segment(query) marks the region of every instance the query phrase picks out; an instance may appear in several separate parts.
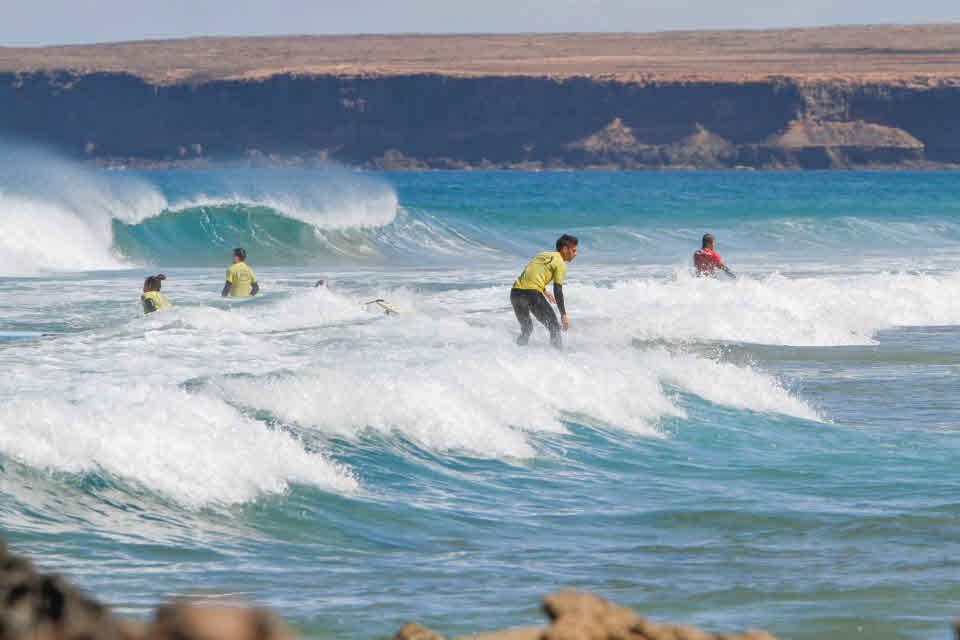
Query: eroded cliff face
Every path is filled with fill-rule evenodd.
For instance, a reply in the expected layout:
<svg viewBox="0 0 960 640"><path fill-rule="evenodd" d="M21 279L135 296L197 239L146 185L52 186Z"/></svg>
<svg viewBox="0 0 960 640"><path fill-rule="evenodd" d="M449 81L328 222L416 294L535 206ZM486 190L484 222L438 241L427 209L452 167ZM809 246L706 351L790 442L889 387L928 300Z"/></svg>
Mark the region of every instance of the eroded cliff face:
<svg viewBox="0 0 960 640"><path fill-rule="evenodd" d="M46 143L97 162L138 166L195 165L218 163L305 165L332 159L350 165L389 168L525 167L530 168L764 167L829 168L872 166L928 166L932 163L960 163L960 127L954 116L960 106L960 86L916 86L823 82L804 84L785 79L737 83L701 82L635 83L593 78L497 77L472 78L435 75L348 77L329 75L276 75L257 80L227 80L158 85L125 73L61 73L0 74L0 133Z"/></svg>

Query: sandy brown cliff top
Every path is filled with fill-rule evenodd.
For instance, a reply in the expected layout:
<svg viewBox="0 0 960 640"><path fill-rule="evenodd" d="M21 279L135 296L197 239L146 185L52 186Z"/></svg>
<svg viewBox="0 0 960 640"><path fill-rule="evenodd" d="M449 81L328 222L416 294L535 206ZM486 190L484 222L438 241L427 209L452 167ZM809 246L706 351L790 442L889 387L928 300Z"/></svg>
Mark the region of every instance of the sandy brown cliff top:
<svg viewBox="0 0 960 640"><path fill-rule="evenodd" d="M569 77L586 76L631 81L748 81L784 76L803 81L837 79L858 82L890 82L906 84L960 83L960 23L956 24L898 26L894 25L743 31L701 31L613 34L401 35L242 37L218 37L33 48L0 48L0 71L19 72L66 70L83 73L102 71L132 73L157 84L243 78L254 79L279 74L389 75L430 73L469 77L496 75Z"/></svg>

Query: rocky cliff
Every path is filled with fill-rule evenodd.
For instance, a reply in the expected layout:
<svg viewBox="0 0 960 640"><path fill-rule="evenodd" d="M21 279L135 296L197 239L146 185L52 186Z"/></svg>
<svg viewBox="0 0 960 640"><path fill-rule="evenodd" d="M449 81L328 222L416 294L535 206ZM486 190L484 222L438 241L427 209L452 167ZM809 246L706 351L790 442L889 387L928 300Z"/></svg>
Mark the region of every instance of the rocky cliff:
<svg viewBox="0 0 960 640"><path fill-rule="evenodd" d="M723 73L712 63L733 45L716 43L700 69L683 51L700 41L687 34L664 43L642 36L612 43L600 36L564 37L519 60L522 42L512 40L492 52L499 56L482 64L455 49L455 38L399 43L387 37L334 54L312 41L272 39L270 47L256 39L180 41L118 45L128 52L106 57L102 46L0 51L0 134L46 143L101 164L144 166L223 164L306 165L332 160L352 165L382 168L520 167L525 168L767 168L924 167L960 164L960 65L943 55L960 50L960 27L941 27L912 49L883 47L904 34L882 29L862 51L833 45L849 44L853 36L842 30L800 30L809 42L792 32L756 32L729 57L733 68ZM263 46L261 66L242 64L241 42ZM419 46L415 61L383 47ZM287 66L267 58L285 47L291 52ZM464 47L484 51L480 37L463 36ZM793 74L766 74L793 64ZM635 65L625 70L623 58L633 55ZM196 63L203 44L207 62ZM551 73L537 73L536 59ZM822 74L829 60L836 67ZM737 40L729 31L719 37Z"/></svg>

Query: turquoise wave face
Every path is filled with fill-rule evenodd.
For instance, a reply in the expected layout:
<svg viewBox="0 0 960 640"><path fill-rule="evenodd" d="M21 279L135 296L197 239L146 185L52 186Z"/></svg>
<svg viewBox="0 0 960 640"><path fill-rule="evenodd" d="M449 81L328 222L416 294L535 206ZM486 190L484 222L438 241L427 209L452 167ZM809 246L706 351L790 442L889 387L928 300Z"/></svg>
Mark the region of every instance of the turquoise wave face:
<svg viewBox="0 0 960 640"><path fill-rule="evenodd" d="M616 263L631 262L669 266L685 263L705 231L718 236L721 253L737 253L741 263L765 263L776 269L841 260L852 250L868 256L920 256L960 245L960 206L938 194L952 186L941 175L909 174L878 179L878 174L858 173L831 180L820 174L779 175L744 173L707 174L665 173L591 173L588 180L569 173L536 174L478 173L466 178L458 174L417 174L361 175L363 184L347 193L307 171L280 178L270 170L245 175L227 171L229 187L209 188L207 172L138 177L151 180L165 203L207 201L168 209L131 221L112 219L113 248L127 263L184 266L217 266L233 246L242 246L261 265L438 264L472 260L487 264L551 247L554 237L573 232L584 240L580 261Z"/></svg>
<svg viewBox="0 0 960 640"><path fill-rule="evenodd" d="M685 266L704 232L716 234L721 254L736 253L739 264L779 270L855 261L858 256L920 259L938 252L945 254L960 246L960 207L950 175L913 173L796 174L647 172L633 173L513 173L509 172L372 174L346 171L215 170L172 172L90 172L43 162L33 171L0 177L0 274L10 275L145 266L213 266L236 245L246 247L254 264L313 266L455 264L467 261L488 264L549 248L561 233L573 233L583 240L580 262L632 263L670 268Z"/></svg>
<svg viewBox="0 0 960 640"><path fill-rule="evenodd" d="M113 220L113 249L129 264L185 267L220 266L229 261L233 247L246 248L249 261L260 266L368 266L391 263L407 265L444 263L464 257L489 258L499 253L496 249L484 246L437 217L421 212L398 211L389 223L373 227L325 228L293 218L270 207L244 204L221 204L168 211L135 224Z"/></svg>
<svg viewBox="0 0 960 640"><path fill-rule="evenodd" d="M137 224L129 224L113 219L114 247L128 260L136 263L178 266L219 266L228 263L233 247L243 247L262 265L306 265L320 263L333 256L329 244L314 226L282 215L266 206L232 205L193 207L175 212L168 211Z"/></svg>

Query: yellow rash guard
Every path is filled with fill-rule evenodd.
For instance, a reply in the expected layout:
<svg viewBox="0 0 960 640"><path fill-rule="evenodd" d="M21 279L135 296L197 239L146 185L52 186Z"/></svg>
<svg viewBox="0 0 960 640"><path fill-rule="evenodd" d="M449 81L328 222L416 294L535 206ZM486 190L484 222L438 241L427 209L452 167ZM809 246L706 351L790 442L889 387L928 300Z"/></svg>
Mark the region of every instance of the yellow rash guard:
<svg viewBox="0 0 960 640"><path fill-rule="evenodd" d="M534 257L514 283L512 288L517 289L535 290L543 292L546 286L551 280L558 284L562 285L567 271L567 265L560 253L556 251L546 251L538 254Z"/></svg>
<svg viewBox="0 0 960 640"><path fill-rule="evenodd" d="M159 291L149 291L151 292L146 292L141 295L141 302L143 306L145 314L150 313L157 310L170 308L174 305ZM148 300L151 304L148 304Z"/></svg>
<svg viewBox="0 0 960 640"><path fill-rule="evenodd" d="M252 284L257 282L255 276L250 268L243 262L238 262L229 267L226 273L226 282L231 284L230 295L234 297L246 297L250 295Z"/></svg>

